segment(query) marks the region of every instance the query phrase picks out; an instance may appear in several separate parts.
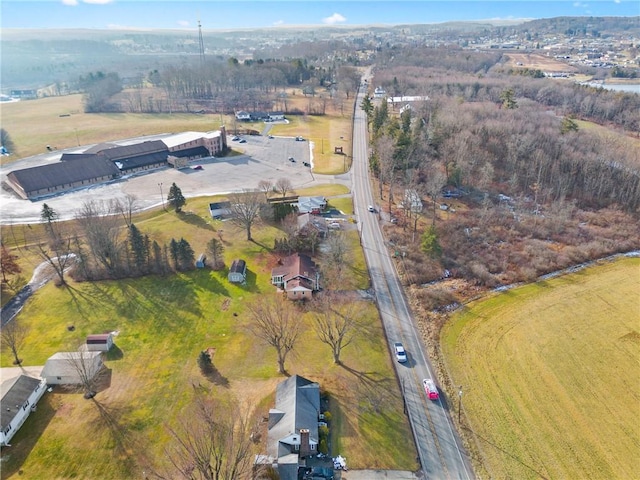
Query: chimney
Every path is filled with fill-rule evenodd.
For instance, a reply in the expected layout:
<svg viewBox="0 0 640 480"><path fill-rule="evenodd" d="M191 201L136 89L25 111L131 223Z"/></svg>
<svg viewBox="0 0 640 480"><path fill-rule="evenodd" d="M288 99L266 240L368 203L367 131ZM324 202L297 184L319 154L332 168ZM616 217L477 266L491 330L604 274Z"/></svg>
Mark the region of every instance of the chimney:
<svg viewBox="0 0 640 480"><path fill-rule="evenodd" d="M310 440L310 434L309 429L299 429L300 437L300 447L299 454L301 458L304 458L311 455L310 443L309 438Z"/></svg>

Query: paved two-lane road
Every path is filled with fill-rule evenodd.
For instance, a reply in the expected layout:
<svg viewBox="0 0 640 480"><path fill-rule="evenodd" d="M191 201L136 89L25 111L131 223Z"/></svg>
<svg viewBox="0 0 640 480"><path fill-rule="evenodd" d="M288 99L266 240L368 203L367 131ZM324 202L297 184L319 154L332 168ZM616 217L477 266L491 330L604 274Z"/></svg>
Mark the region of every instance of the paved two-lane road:
<svg viewBox="0 0 640 480"><path fill-rule="evenodd" d="M422 384L424 378L435 378L413 318L406 302L394 264L386 247L378 221L378 212L368 212L368 205L375 205L368 172L368 161L366 117L360 106L363 96L362 91L358 96L354 119L352 180L354 204L363 247L378 305L390 347L395 341L402 341L408 354L408 362L404 364L395 363L413 433L424 477L430 479L470 480L474 478L468 457L460 445L458 436L454 430L449 414L442 400L434 401L427 399Z"/></svg>

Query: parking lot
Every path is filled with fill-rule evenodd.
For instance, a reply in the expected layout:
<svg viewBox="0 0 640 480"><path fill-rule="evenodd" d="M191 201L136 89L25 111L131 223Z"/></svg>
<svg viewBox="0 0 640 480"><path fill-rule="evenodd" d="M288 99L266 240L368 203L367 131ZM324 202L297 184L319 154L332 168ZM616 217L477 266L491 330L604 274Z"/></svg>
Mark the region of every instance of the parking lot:
<svg viewBox="0 0 640 480"><path fill-rule="evenodd" d="M20 199L5 185L0 192L1 220L2 224L17 223L33 223L39 221L43 203L47 203L64 219L71 218L84 202L90 200L109 200L131 194L137 196L139 209L144 209L160 205L166 197L172 183L176 183L187 198L197 196L222 194L247 188L256 188L261 179L275 181L280 178L289 178L295 190L325 183L336 183L349 184L349 175L335 176L316 175L312 172L313 160L312 156L313 144L307 141L296 141L294 137L242 136L247 142L231 141L231 134L228 138L228 145L236 153L220 158L211 157L192 161L189 168L178 170L168 167L120 179L109 183L32 201ZM2 182L10 171L56 161L62 153L78 153L92 147L90 146L49 153L21 160L2 167L1 175ZM144 138L144 140L161 139L162 135ZM291 156L296 162L288 161ZM196 170L195 166L203 167Z"/></svg>

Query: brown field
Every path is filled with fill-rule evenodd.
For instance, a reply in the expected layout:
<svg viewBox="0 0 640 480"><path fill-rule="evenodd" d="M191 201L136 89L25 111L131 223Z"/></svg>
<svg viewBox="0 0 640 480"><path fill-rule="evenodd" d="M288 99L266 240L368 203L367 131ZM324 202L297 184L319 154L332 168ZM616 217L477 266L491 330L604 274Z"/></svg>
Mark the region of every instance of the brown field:
<svg viewBox="0 0 640 480"><path fill-rule="evenodd" d="M208 131L218 129L223 123L230 129L235 126L252 128L262 131L266 124L260 123L237 123L232 115L175 113L171 114L95 113L87 114L83 112L82 95L78 94L3 104L1 114L2 126L9 134L16 148L11 157L1 157L2 166L16 160L47 152L46 145L60 149L149 135L187 131ZM324 105L326 116L290 115L290 125L274 125L273 134L296 136L300 135L315 142L314 160L320 173L335 173L343 171L344 165L348 168L350 151L352 99L337 102L325 100L320 93L314 97L305 97L298 91L291 91L287 104L288 108L305 112L311 109L319 110ZM343 157L332 153L334 146L343 146L347 155Z"/></svg>
<svg viewBox="0 0 640 480"><path fill-rule="evenodd" d="M537 69L550 72L575 72L578 70L573 66L569 65L554 58L538 54L510 53L507 55L511 61L507 64L513 68L522 68ZM523 65L518 65L519 62Z"/></svg>
<svg viewBox="0 0 640 480"><path fill-rule="evenodd" d="M593 267L555 279L542 281L469 304L444 327L441 337L441 345L454 385L463 385L464 428L479 449L480 458L490 478L627 479L638 478L640 451L640 312L638 308L640 285L640 258L627 258Z"/></svg>

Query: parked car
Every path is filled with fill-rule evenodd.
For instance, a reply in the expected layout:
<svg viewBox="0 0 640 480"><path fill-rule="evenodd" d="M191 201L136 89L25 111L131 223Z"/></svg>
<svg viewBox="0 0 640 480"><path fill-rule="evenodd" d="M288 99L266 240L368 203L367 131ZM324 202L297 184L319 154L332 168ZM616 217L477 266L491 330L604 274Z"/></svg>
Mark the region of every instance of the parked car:
<svg viewBox="0 0 640 480"><path fill-rule="evenodd" d="M243 138L239 140L239 143L246 143L247 141Z"/></svg>
<svg viewBox="0 0 640 480"><path fill-rule="evenodd" d="M193 170L203 170L203 166L201 165L197 165L193 167Z"/></svg>
<svg viewBox="0 0 640 480"><path fill-rule="evenodd" d="M340 229L341 227L340 223L336 222L332 222L328 224L328 228L333 229Z"/></svg>
<svg viewBox="0 0 640 480"><path fill-rule="evenodd" d="M394 349L396 358L399 363L404 363L407 361L407 357L406 352L401 342L395 342L394 345Z"/></svg>
<svg viewBox="0 0 640 480"><path fill-rule="evenodd" d="M289 157L288 160L290 162L295 163L295 159L293 157Z"/></svg>
<svg viewBox="0 0 640 480"><path fill-rule="evenodd" d="M241 139L237 136L233 136L232 139L232 141L237 141Z"/></svg>
<svg viewBox="0 0 640 480"><path fill-rule="evenodd" d="M427 396L430 400L438 400L439 398L439 393L434 381L430 379L423 379L423 386L425 390L425 392Z"/></svg>
<svg viewBox="0 0 640 480"><path fill-rule="evenodd" d="M303 137L299 136L298 136L294 139L297 141L305 141L305 139Z"/></svg>
<svg viewBox="0 0 640 480"><path fill-rule="evenodd" d="M311 167L310 163L305 161L302 162L305 167Z"/></svg>

